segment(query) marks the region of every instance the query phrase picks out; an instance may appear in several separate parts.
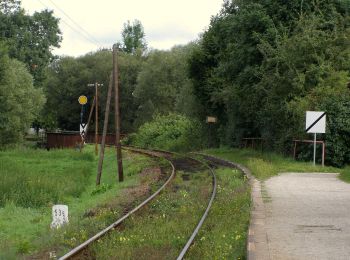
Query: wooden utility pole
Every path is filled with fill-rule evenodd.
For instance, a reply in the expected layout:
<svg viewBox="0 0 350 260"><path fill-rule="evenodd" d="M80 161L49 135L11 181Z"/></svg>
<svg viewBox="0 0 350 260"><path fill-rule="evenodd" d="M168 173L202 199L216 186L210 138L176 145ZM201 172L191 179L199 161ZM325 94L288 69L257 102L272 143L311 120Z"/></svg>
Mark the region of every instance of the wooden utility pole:
<svg viewBox="0 0 350 260"><path fill-rule="evenodd" d="M92 84L88 84L88 86L95 86L95 154L98 155L98 88L99 86L103 86L104 85L96 82Z"/></svg>
<svg viewBox="0 0 350 260"><path fill-rule="evenodd" d="M117 53L118 47L115 43L113 46L113 82L115 93L115 117L116 139L116 152L117 158L118 172L118 176L119 182L123 182L124 177L123 176L122 154L121 150L120 135L120 123L121 119L120 110L120 94L118 78L118 74Z"/></svg>
<svg viewBox="0 0 350 260"><path fill-rule="evenodd" d="M104 122L103 133L101 143L101 147L98 166L98 171L96 181L96 185L100 185L100 181L101 179L103 162L104 158L105 142L107 132L109 117L110 103L112 92L112 86L113 82L112 81L112 77L110 77L110 82L109 82L107 98L105 113L105 118Z"/></svg>

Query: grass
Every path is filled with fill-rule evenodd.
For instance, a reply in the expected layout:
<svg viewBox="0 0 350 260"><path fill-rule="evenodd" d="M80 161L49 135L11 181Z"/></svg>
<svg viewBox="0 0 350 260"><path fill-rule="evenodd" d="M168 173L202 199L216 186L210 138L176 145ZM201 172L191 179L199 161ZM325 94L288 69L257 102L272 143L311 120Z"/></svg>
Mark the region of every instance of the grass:
<svg viewBox="0 0 350 260"><path fill-rule="evenodd" d="M246 179L242 177L242 173L237 170L228 168L221 168L216 170L216 174L218 187L216 197L208 216L202 228L198 233L197 238L186 256L186 259L246 259L246 246L247 232L249 223L250 211L250 191Z"/></svg>
<svg viewBox="0 0 350 260"><path fill-rule="evenodd" d="M73 150L58 150L50 152L43 150L22 149L24 150L15 150L7 152L0 152L0 171L1 175L0 184L0 207L4 207L6 203L12 203L18 206L24 207L37 208L50 204L61 202L65 203L65 197L69 196L78 197L85 189L89 179L93 165L94 158L92 154L86 153L80 154Z"/></svg>
<svg viewBox="0 0 350 260"><path fill-rule="evenodd" d="M231 161L239 163L245 166L251 170L252 174L256 176L258 179L263 180L284 172L331 172L340 173L340 179L350 183L350 166L346 167L342 169L333 167L323 167L319 165L313 166L311 162L304 162L296 161L291 158L282 156L274 153L262 153L254 150L248 149L237 149L222 148L218 149L212 149L204 151L209 154L223 158Z"/></svg>
<svg viewBox="0 0 350 260"><path fill-rule="evenodd" d="M100 228L104 227L121 214L125 207L135 202L142 195L138 194L129 194L131 190L141 185L146 186L151 182L158 181L151 178L152 174L142 176L138 174L143 168L152 168L155 164L155 160L142 156L123 152L123 157L125 180L122 184L117 182L115 151L107 148L102 178L102 185L98 188L94 185L97 166L97 159L94 155L93 148L88 146L83 153L72 150L59 150L47 152L42 150L20 149L0 152L0 195L0 259L20 259L32 255L40 259L47 258L50 252L59 255L88 237ZM69 205L69 216L70 224L58 230L50 230L51 216L51 206L56 203Z"/></svg>

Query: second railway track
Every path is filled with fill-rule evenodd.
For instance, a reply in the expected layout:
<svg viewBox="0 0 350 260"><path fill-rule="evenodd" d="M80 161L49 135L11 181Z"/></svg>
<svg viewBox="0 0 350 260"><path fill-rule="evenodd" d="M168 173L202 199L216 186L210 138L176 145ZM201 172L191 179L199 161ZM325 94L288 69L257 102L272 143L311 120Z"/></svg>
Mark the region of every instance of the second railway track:
<svg viewBox="0 0 350 260"><path fill-rule="evenodd" d="M216 180L214 170L204 163L194 158L183 156L178 156L170 152L155 150L150 151L129 147L128 150L139 153L147 154L151 156L166 158L170 163L173 170L170 176L163 186L139 205L107 227L83 243L61 257L60 259L84 259L88 258L95 259L122 259L129 256L131 258L138 258L142 257L147 258L172 259L182 259L192 244L208 213L215 197L216 191ZM104 240L115 240L114 236L118 236L119 231L114 230L128 219L132 224L127 224L123 229L123 231L134 225L136 234L142 217L149 218L150 222L154 224L152 218L158 218L159 212L154 213L154 208L159 206L163 216L169 216L169 221L173 221L174 229L172 232L169 228L166 232L177 234L180 239L174 248L167 244L163 250L157 250L158 257L153 250L148 250L149 246L145 246L142 253L137 252L132 256L133 252L128 252L124 254L116 255L113 251L118 252L118 246L111 250L112 245L101 246ZM186 223L186 219L181 212L182 208L179 208L176 215L174 212L179 199L186 204L186 196L198 196L192 206L188 205L190 211L196 211L194 216L189 218L191 223ZM100 256L93 253L87 257L83 252L88 248L100 248L99 252L104 252ZM161 194L165 197L164 202L154 201L155 197L165 190L167 191ZM159 228L159 232L163 232L167 229L160 227L165 220L159 221L155 224L155 228ZM136 216L139 220L134 220L132 216L142 208L146 209ZM178 175L171 187L167 187L175 177L175 171ZM170 236L174 234L159 234L159 236ZM156 203L164 203L160 206ZM135 251L139 251L136 247ZM145 240L148 240L146 235ZM197 185L199 187L192 187ZM179 235L181 231L183 234ZM102 241L98 243L95 242Z"/></svg>

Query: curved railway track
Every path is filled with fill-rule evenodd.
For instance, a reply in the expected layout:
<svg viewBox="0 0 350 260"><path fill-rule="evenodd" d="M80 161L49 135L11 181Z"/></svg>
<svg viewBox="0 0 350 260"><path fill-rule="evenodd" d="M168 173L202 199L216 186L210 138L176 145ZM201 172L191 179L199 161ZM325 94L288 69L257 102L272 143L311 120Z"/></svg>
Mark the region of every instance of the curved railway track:
<svg viewBox="0 0 350 260"><path fill-rule="evenodd" d="M62 260L69 259L77 257L92 244L113 230L134 213L142 208L146 205L153 199L162 191L165 189L174 177L176 173L176 171L180 170L185 171L189 169L193 169L203 167L207 168L211 175L212 179L212 188L210 197L208 203L204 212L194 230L176 259L183 259L183 258L193 242L197 234L204 222L208 214L212 204L215 198L216 192L216 178L214 170L208 165L198 160L191 157L180 157L173 153L167 151L157 150L147 150L131 147L122 147L125 149L135 153L139 153L154 157L165 158L170 164L172 169L172 173L163 185L158 190L136 207L120 218L109 226L104 229L78 246L58 259Z"/></svg>
<svg viewBox="0 0 350 260"><path fill-rule="evenodd" d="M145 200L133 209L113 223L98 233L70 251L61 257L60 256L59 260L63 260L73 258L71 257L75 256L81 252L94 242L96 241L105 235L109 232L114 229L119 225L126 219L134 213L143 207L147 204L163 190L170 182L175 175L175 168L173 164L169 161L169 162L171 166L172 170L171 174L167 180L158 190ZM162 157L160 153L154 153L139 149L129 149L135 152L144 154L149 156L156 157Z"/></svg>

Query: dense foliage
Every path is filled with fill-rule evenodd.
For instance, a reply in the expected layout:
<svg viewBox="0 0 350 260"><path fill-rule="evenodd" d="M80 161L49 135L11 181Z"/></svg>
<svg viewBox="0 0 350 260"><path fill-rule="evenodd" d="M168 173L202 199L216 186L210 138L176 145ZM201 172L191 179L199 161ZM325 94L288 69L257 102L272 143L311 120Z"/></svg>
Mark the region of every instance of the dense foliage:
<svg viewBox="0 0 350 260"><path fill-rule="evenodd" d="M62 129L71 130L79 130L80 114L81 107L77 100L80 95L87 95L89 104L85 106L84 120L87 120L88 115L95 93L95 87L88 87L88 84L97 82L104 85L99 87L99 102L100 128L102 125L101 121L104 119L105 106L108 87L112 69L112 53L106 49L95 53L90 53L84 56L76 58L70 57L64 57L57 60L49 69L49 76L45 84L45 90L48 100L44 111L43 122L48 128L58 127ZM132 96L136 83L138 72L140 71L143 60L142 56L133 55L122 52L118 56L118 63L121 94L122 128L123 132L128 132L132 130L137 107L135 98ZM114 117L110 115L110 131L113 131ZM111 111L113 111L114 101L113 97L111 101L112 105ZM94 117L92 117L92 124L94 124Z"/></svg>
<svg viewBox="0 0 350 260"><path fill-rule="evenodd" d="M14 0L0 0L0 148L20 142L26 132L37 117L45 101L45 97L41 88L46 75L46 67L53 58L51 51L51 47L58 47L61 39L57 20L50 11L37 12L32 15L28 15L20 6L20 1Z"/></svg>
<svg viewBox="0 0 350 260"><path fill-rule="evenodd" d="M119 83L121 91L121 99L122 133L131 133L144 123L151 120L157 114L167 114L172 111L191 116L198 114L199 109L193 94L193 88L187 74L188 65L186 61L189 54L193 50L193 45L175 47L169 51L152 51L145 55L138 53L128 53L124 51L118 52ZM105 104L108 86L112 68L112 53L108 50L103 50L88 54L78 58L68 57L63 57L52 63L48 71L48 78L45 84L45 90L48 101L44 110L42 124L49 128L56 127L68 130L79 130L79 118L81 106L77 103L77 98L84 93L90 101L85 109L85 118L86 120L95 92L94 88L86 86L90 83L98 82L104 84L99 89L100 123L104 118ZM109 126L109 132L114 130L114 117L110 115ZM112 107L114 104L114 99L112 99Z"/></svg>
<svg viewBox="0 0 350 260"><path fill-rule="evenodd" d="M136 146L148 148L155 148L176 151L184 151L197 149L202 147L203 143L202 138L203 133L202 133L200 124L197 121L181 115L170 113L172 114L161 116L156 116L153 120L142 125L138 130L136 134L129 137L130 138L129 142Z"/></svg>
<svg viewBox="0 0 350 260"><path fill-rule="evenodd" d="M52 47L58 47L61 40L61 33L58 26L58 19L53 16L53 11L44 10L40 12L36 12L32 15L27 15L20 5L20 1L14 0L0 0L0 41L5 42L8 47L9 56L18 60L26 64L27 69L30 71L34 78L34 84L37 86L41 85L45 77L45 70L50 61L54 58L53 54L51 52Z"/></svg>
<svg viewBox="0 0 350 260"><path fill-rule="evenodd" d="M148 54L140 72L137 78L137 83L133 95L140 105L137 112L137 117L136 126L151 120L155 114L166 114L170 112L175 112L192 117L199 114L199 108L196 100L193 94L193 88L188 76L188 68L187 59L194 47L193 43L186 46L177 46L168 51L152 51Z"/></svg>
<svg viewBox="0 0 350 260"><path fill-rule="evenodd" d="M124 25L122 33L122 37L123 41L121 45L122 50L127 53L135 54L138 52L142 52L146 50L147 46L147 44L145 40L145 36L144 29L140 21L135 19L132 23L128 20Z"/></svg>
<svg viewBox="0 0 350 260"><path fill-rule="evenodd" d="M349 15L350 5L348 0L306 1L265 1L243 0L241 1L226 1L220 14L213 18L209 29L204 33L198 46L190 58L190 74L194 84L195 94L201 102L207 114L216 114L219 118L217 133L221 138L221 143L233 145L238 145L242 137L264 137L272 148L279 151L288 152L293 138L309 138L304 132L305 110L323 110L329 113L327 134L323 137L327 142L328 162L339 166L349 162L348 137L350 133L348 112L350 108L347 101L350 94L347 85L350 68L350 19Z"/></svg>
<svg viewBox="0 0 350 260"><path fill-rule="evenodd" d="M23 134L27 131L33 121L39 112L45 100L41 89L36 89L33 85L33 78L27 70L24 64L16 60L11 59L6 55L0 54L0 147L6 146L20 142L23 138Z"/></svg>

